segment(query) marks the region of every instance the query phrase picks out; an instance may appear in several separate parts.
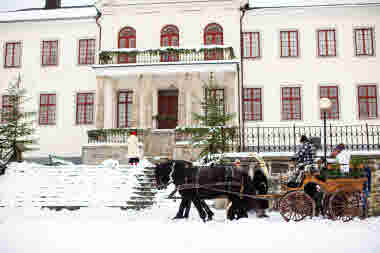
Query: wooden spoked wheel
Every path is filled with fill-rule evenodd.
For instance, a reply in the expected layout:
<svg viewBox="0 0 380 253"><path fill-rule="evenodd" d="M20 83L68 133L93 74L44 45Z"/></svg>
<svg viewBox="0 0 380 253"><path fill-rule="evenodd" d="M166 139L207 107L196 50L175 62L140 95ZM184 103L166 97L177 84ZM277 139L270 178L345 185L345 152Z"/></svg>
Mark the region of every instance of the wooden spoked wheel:
<svg viewBox="0 0 380 253"><path fill-rule="evenodd" d="M302 191L293 191L286 194L280 199L279 204L279 210L282 216L287 222L292 220L297 222L303 220L307 216L313 216L315 209L315 202L309 195Z"/></svg>
<svg viewBox="0 0 380 253"><path fill-rule="evenodd" d="M350 221L355 217L361 216L362 212L362 206L360 194L359 192L354 192L350 193L346 192L339 192L331 195L329 202L329 210L332 220L341 220L344 222Z"/></svg>

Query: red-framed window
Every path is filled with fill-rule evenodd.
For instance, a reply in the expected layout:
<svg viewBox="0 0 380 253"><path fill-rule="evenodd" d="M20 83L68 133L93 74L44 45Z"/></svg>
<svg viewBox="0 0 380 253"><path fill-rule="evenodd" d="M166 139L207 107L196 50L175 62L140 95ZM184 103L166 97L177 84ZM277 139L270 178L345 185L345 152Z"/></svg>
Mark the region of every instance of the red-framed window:
<svg viewBox="0 0 380 253"><path fill-rule="evenodd" d="M136 48L136 32L134 28L130 27L126 27L122 29L121 29L119 33L118 42L118 48ZM118 58L118 62L121 63L136 63L136 55L120 54Z"/></svg>
<svg viewBox="0 0 380 253"><path fill-rule="evenodd" d="M13 107L10 100L10 96L8 95L3 95L2 98L2 104L1 121L2 123L6 123L10 117L12 113Z"/></svg>
<svg viewBox="0 0 380 253"><path fill-rule="evenodd" d="M40 97L39 119L39 124L42 125L54 125L56 122L56 94L41 94Z"/></svg>
<svg viewBox="0 0 380 253"><path fill-rule="evenodd" d="M377 98L377 89L376 85L362 85L358 87L358 96L359 114L359 118L362 119L377 118L378 113Z"/></svg>
<svg viewBox="0 0 380 253"><path fill-rule="evenodd" d="M117 119L117 127L120 128L126 128L131 126L132 115L132 111L133 99L132 101L133 92L131 91L121 91L118 93L118 97L117 104L118 102L117 109L118 116Z"/></svg>
<svg viewBox="0 0 380 253"><path fill-rule="evenodd" d="M80 40L79 41L79 49L78 60L78 64L83 65L95 64L95 39L82 39Z"/></svg>
<svg viewBox="0 0 380 253"><path fill-rule="evenodd" d="M280 34L281 41L280 43L281 57L297 57L299 54L299 35L298 31L281 31Z"/></svg>
<svg viewBox="0 0 380 253"><path fill-rule="evenodd" d="M223 29L220 25L215 23L211 23L206 26L204 30L204 45L223 45ZM221 49L207 49L209 50L205 50L205 60L222 60L223 58L223 50Z"/></svg>
<svg viewBox="0 0 380 253"><path fill-rule="evenodd" d="M58 42L57 40L55 41L43 41L42 44L42 65L45 66L53 66L58 65Z"/></svg>
<svg viewBox="0 0 380 253"><path fill-rule="evenodd" d="M160 43L161 47L178 47L179 45L179 30L176 26L172 25L166 25L166 26L162 28L161 32ZM171 53L162 53L160 57L161 57L161 62L170 62L177 61L179 60L179 56L177 53L173 52Z"/></svg>
<svg viewBox="0 0 380 253"><path fill-rule="evenodd" d="M242 39L243 49L243 57L246 58L257 58L261 56L260 43L260 33L258 32L244 32L243 35Z"/></svg>
<svg viewBox="0 0 380 253"><path fill-rule="evenodd" d="M331 109L327 112L327 118L330 119L339 119L339 98L338 87L336 86L321 86L320 89L320 98L327 98L331 101L332 105ZM321 112L321 119L325 118L324 117L323 112Z"/></svg>
<svg viewBox="0 0 380 253"><path fill-rule="evenodd" d="M301 89L298 87L283 87L282 90L282 120L301 120Z"/></svg>
<svg viewBox="0 0 380 253"><path fill-rule="evenodd" d="M355 50L356 56L363 56L361 55L373 56L374 54L374 40L373 29L371 28L359 28L361 29L356 29L354 30L355 36Z"/></svg>
<svg viewBox="0 0 380 253"><path fill-rule="evenodd" d="M336 32L333 28L328 30L319 30L318 33L318 56L336 56Z"/></svg>
<svg viewBox="0 0 380 253"><path fill-rule="evenodd" d="M261 88L244 88L243 93L243 104L244 116L244 120L258 121L262 120L262 92Z"/></svg>
<svg viewBox="0 0 380 253"><path fill-rule="evenodd" d="M94 121L94 94L92 93L78 93L76 97L76 124L92 124Z"/></svg>
<svg viewBox="0 0 380 253"><path fill-rule="evenodd" d="M21 66L21 51L22 47L21 46L21 42L8 42L6 43L5 52L5 56L4 65L6 68L19 67Z"/></svg>

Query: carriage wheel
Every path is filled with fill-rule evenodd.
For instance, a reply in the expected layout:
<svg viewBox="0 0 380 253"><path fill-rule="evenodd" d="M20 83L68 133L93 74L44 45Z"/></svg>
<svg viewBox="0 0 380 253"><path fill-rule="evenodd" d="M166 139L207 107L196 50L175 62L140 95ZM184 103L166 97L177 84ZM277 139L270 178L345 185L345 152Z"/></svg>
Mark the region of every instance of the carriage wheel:
<svg viewBox="0 0 380 253"><path fill-rule="evenodd" d="M339 193L332 194L329 201L329 211L333 220L341 219L344 223L350 221L355 217L360 216L362 212L362 206L361 202L360 193L356 192L351 193L343 192L337 192Z"/></svg>
<svg viewBox="0 0 380 253"><path fill-rule="evenodd" d="M287 222L291 220L295 221L299 221L303 220L307 216L313 217L316 205L315 202L309 195L302 191L293 191L286 194L280 199L279 204L279 209L282 216Z"/></svg>

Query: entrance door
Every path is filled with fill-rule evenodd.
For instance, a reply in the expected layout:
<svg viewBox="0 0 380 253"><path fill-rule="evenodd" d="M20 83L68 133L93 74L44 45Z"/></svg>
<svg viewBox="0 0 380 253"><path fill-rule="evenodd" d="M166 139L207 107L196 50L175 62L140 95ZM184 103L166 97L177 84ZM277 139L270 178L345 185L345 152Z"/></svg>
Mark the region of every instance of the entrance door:
<svg viewBox="0 0 380 253"><path fill-rule="evenodd" d="M157 127L160 129L171 129L176 128L177 124L178 114L178 91L176 90L162 90L164 91L159 91L158 96L158 114L157 123L158 123Z"/></svg>

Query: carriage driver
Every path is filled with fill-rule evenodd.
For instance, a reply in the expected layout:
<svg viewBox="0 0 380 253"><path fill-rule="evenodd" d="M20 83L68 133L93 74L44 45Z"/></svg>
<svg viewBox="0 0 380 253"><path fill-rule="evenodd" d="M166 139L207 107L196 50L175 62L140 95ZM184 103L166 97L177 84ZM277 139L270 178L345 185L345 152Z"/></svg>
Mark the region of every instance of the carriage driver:
<svg viewBox="0 0 380 253"><path fill-rule="evenodd" d="M296 153L295 157L292 158L293 161L296 161L296 172L294 176L292 177L288 183L289 188L290 187L297 187L301 180L300 174L301 175L300 171L303 171L306 165L313 164L313 158L312 145L308 138L304 135L302 135L300 139L300 142L302 145L301 149Z"/></svg>

